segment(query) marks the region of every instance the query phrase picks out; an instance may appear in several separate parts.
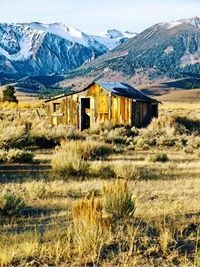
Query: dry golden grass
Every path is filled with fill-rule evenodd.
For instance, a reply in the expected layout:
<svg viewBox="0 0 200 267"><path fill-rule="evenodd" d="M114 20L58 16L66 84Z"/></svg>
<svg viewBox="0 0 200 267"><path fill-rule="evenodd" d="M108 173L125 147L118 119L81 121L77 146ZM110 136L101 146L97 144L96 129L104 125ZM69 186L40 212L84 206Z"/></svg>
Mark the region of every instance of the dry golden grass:
<svg viewBox="0 0 200 267"><path fill-rule="evenodd" d="M171 113L178 114L179 116L183 115L188 116L186 115L190 115L194 117L198 117L199 118L200 114L199 116L200 107L199 103L191 103L185 102L187 103L175 102L171 102L165 101L167 102L163 102L163 103L160 107L160 114L173 114ZM200 100L199 101L200 103Z"/></svg>
<svg viewBox="0 0 200 267"><path fill-rule="evenodd" d="M167 94L163 95L157 98L160 101L165 103L166 102L180 103L183 104L183 102L186 106L188 104L192 105L196 105L200 104L200 89L194 89L192 90L182 90L175 92L177 91Z"/></svg>
<svg viewBox="0 0 200 267"><path fill-rule="evenodd" d="M174 130L173 120L168 122L169 128L165 128L166 123L153 122L149 129L141 130L134 136L128 137L122 128L112 132L112 136L121 134L126 143L110 145L120 153L108 155L103 160L91 158L87 148L94 143L91 138L94 133L85 133L87 141L68 141L64 151L65 157L69 156L73 162L73 154L79 153L82 160L90 165L90 176L73 179L69 177L65 180L63 176L56 177L51 171L46 179L40 179L39 172L36 180L23 179L21 172L16 172L14 180L6 179L6 174L0 171L0 191L4 193L13 193L19 196L24 200L26 207L20 217L8 217L0 215L0 266L129 266L200 266L200 173L199 136L192 133L181 134ZM136 209L133 216L127 216L116 224L105 211L105 202L106 196L111 199L114 189L113 185L116 178L122 179L122 185L116 184L116 190L121 187L123 192L127 190L134 197ZM199 120L198 105L167 104L162 106L160 114L165 117L176 114L192 119ZM187 146L144 145L140 140L140 146L135 146L134 142L137 138L152 139L155 131L157 140L164 134L179 140L185 137L188 141ZM50 164L54 150L53 148L49 154L44 150L35 150L35 159L40 163L44 161ZM164 153L170 158L168 162L149 161L149 157ZM2 122L7 126L6 113L11 117L13 110L6 110L1 110ZM107 129L102 131L98 129L99 135L107 138ZM12 126L24 125L15 118ZM61 154L58 158L59 167L64 158ZM51 136L59 135L51 129ZM83 143L82 149L74 145ZM73 145L69 154L70 142ZM120 198L116 198L117 202L120 203ZM190 152L184 149L190 147ZM34 123L40 122L36 118ZM30 114L35 111L29 110Z"/></svg>
<svg viewBox="0 0 200 267"><path fill-rule="evenodd" d="M18 101L19 99L20 104L24 104L25 102L25 104L30 106L31 105L36 103L40 101L39 100L37 96L32 94L19 91L17 87L16 94ZM0 98L2 98L3 94L2 92L5 87L6 86L0 86Z"/></svg>

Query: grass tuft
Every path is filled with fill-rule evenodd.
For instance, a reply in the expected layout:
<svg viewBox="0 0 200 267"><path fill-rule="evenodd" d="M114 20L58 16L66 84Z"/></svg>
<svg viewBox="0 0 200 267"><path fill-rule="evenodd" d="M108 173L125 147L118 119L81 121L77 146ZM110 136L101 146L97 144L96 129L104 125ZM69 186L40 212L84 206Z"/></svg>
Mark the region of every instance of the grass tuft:
<svg viewBox="0 0 200 267"><path fill-rule="evenodd" d="M22 210L25 206L25 204L23 200L15 194L8 193L0 196L0 212L2 215L11 216L15 216L20 215L20 214Z"/></svg>
<svg viewBox="0 0 200 267"><path fill-rule="evenodd" d="M118 221L132 218L134 214L136 208L135 203L135 199L132 194L128 191L127 183L126 181L116 180L115 184L110 184L106 187L107 186L103 185L102 192L106 197L105 202L104 209L107 214L111 215L114 222Z"/></svg>
<svg viewBox="0 0 200 267"><path fill-rule="evenodd" d="M168 162L170 160L167 154L165 153L160 153L156 154L152 155L154 156L148 157L148 161L153 162Z"/></svg>

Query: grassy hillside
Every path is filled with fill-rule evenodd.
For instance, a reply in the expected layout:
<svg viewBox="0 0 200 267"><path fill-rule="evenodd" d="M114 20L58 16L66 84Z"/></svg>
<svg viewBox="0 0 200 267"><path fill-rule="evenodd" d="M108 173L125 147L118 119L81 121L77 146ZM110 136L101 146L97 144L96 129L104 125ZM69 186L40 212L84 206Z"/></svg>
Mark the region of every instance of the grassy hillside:
<svg viewBox="0 0 200 267"><path fill-rule="evenodd" d="M136 87L144 93L149 95L158 96L168 94L174 92L186 90L199 89L200 87L200 79L196 78L182 78L184 79L170 80L165 82L152 84L138 86Z"/></svg>
<svg viewBox="0 0 200 267"><path fill-rule="evenodd" d="M200 105L200 89L196 89L192 90L188 90L188 91L183 90L175 92L174 92L157 97L158 100L162 102L171 102L178 103L176 102L185 103L199 103Z"/></svg>
<svg viewBox="0 0 200 267"><path fill-rule="evenodd" d="M160 82L172 79L182 78L187 76L199 78L199 74L200 64L198 58L198 48L200 43L199 28L191 24L184 23L175 27L169 28L164 24L157 24L151 27L109 52L71 72L66 75L66 79L74 80L77 77L81 77L84 79L85 76L92 77L95 79L108 79L114 81L125 78L129 83L137 85Z"/></svg>

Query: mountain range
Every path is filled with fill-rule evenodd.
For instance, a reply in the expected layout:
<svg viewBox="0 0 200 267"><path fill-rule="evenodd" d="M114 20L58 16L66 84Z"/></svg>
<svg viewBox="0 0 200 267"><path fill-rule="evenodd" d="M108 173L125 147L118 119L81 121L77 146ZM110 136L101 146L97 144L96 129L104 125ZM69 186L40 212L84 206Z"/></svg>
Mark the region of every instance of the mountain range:
<svg viewBox="0 0 200 267"><path fill-rule="evenodd" d="M92 60L114 48L136 34L128 32L123 33L114 29L103 33L99 35L90 35L82 32L70 26L61 23L45 24L34 22L32 23L13 23L9 24L5 23L0 24L0 66L1 72L23 75L29 75L31 76L36 75L68 72Z"/></svg>
<svg viewBox="0 0 200 267"><path fill-rule="evenodd" d="M0 82L5 83L9 81L18 81L18 86L28 88L45 90L45 88L72 88L86 80L91 80L120 81L127 82L133 85L152 84L187 77L195 77L195 89L200 77L200 18L195 17L193 18L156 24L138 34L129 32L123 32L113 29L98 35L89 35L80 31L75 28L59 23L49 24L44 24L36 22L31 23L5 24L0 24Z"/></svg>
<svg viewBox="0 0 200 267"><path fill-rule="evenodd" d="M160 82L172 79L187 77L193 77L200 78L200 18L195 17L195 18L179 20L168 23L161 23L154 25L107 53L99 57L95 60L77 69L66 76L66 80L64 84L69 84L71 78L74 83L74 77L84 77L82 78L93 77L93 79L100 79L112 81L121 80L136 85L146 84L156 82Z"/></svg>

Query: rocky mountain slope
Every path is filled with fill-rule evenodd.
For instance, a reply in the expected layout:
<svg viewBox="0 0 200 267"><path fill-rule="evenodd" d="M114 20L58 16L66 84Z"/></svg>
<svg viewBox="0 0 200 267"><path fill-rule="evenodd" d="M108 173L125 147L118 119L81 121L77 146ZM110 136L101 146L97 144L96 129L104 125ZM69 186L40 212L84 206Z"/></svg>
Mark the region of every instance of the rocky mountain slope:
<svg viewBox="0 0 200 267"><path fill-rule="evenodd" d="M133 38L115 48L110 52L83 66L65 77L72 79L75 77L88 76L96 79L129 81L133 85L165 81L172 78L191 77L200 77L200 18L195 17L190 19L181 20L168 23L159 23L147 29ZM69 79L65 82L69 83Z"/></svg>
<svg viewBox="0 0 200 267"><path fill-rule="evenodd" d="M44 24L36 22L31 23L11 24L4 23L0 24L0 73L18 74L22 76L29 75L36 75L68 72L90 61L107 52L118 45L122 43L129 38L135 35L134 33L122 33L116 30L110 30L102 35L88 35L70 26L58 23L50 24Z"/></svg>

